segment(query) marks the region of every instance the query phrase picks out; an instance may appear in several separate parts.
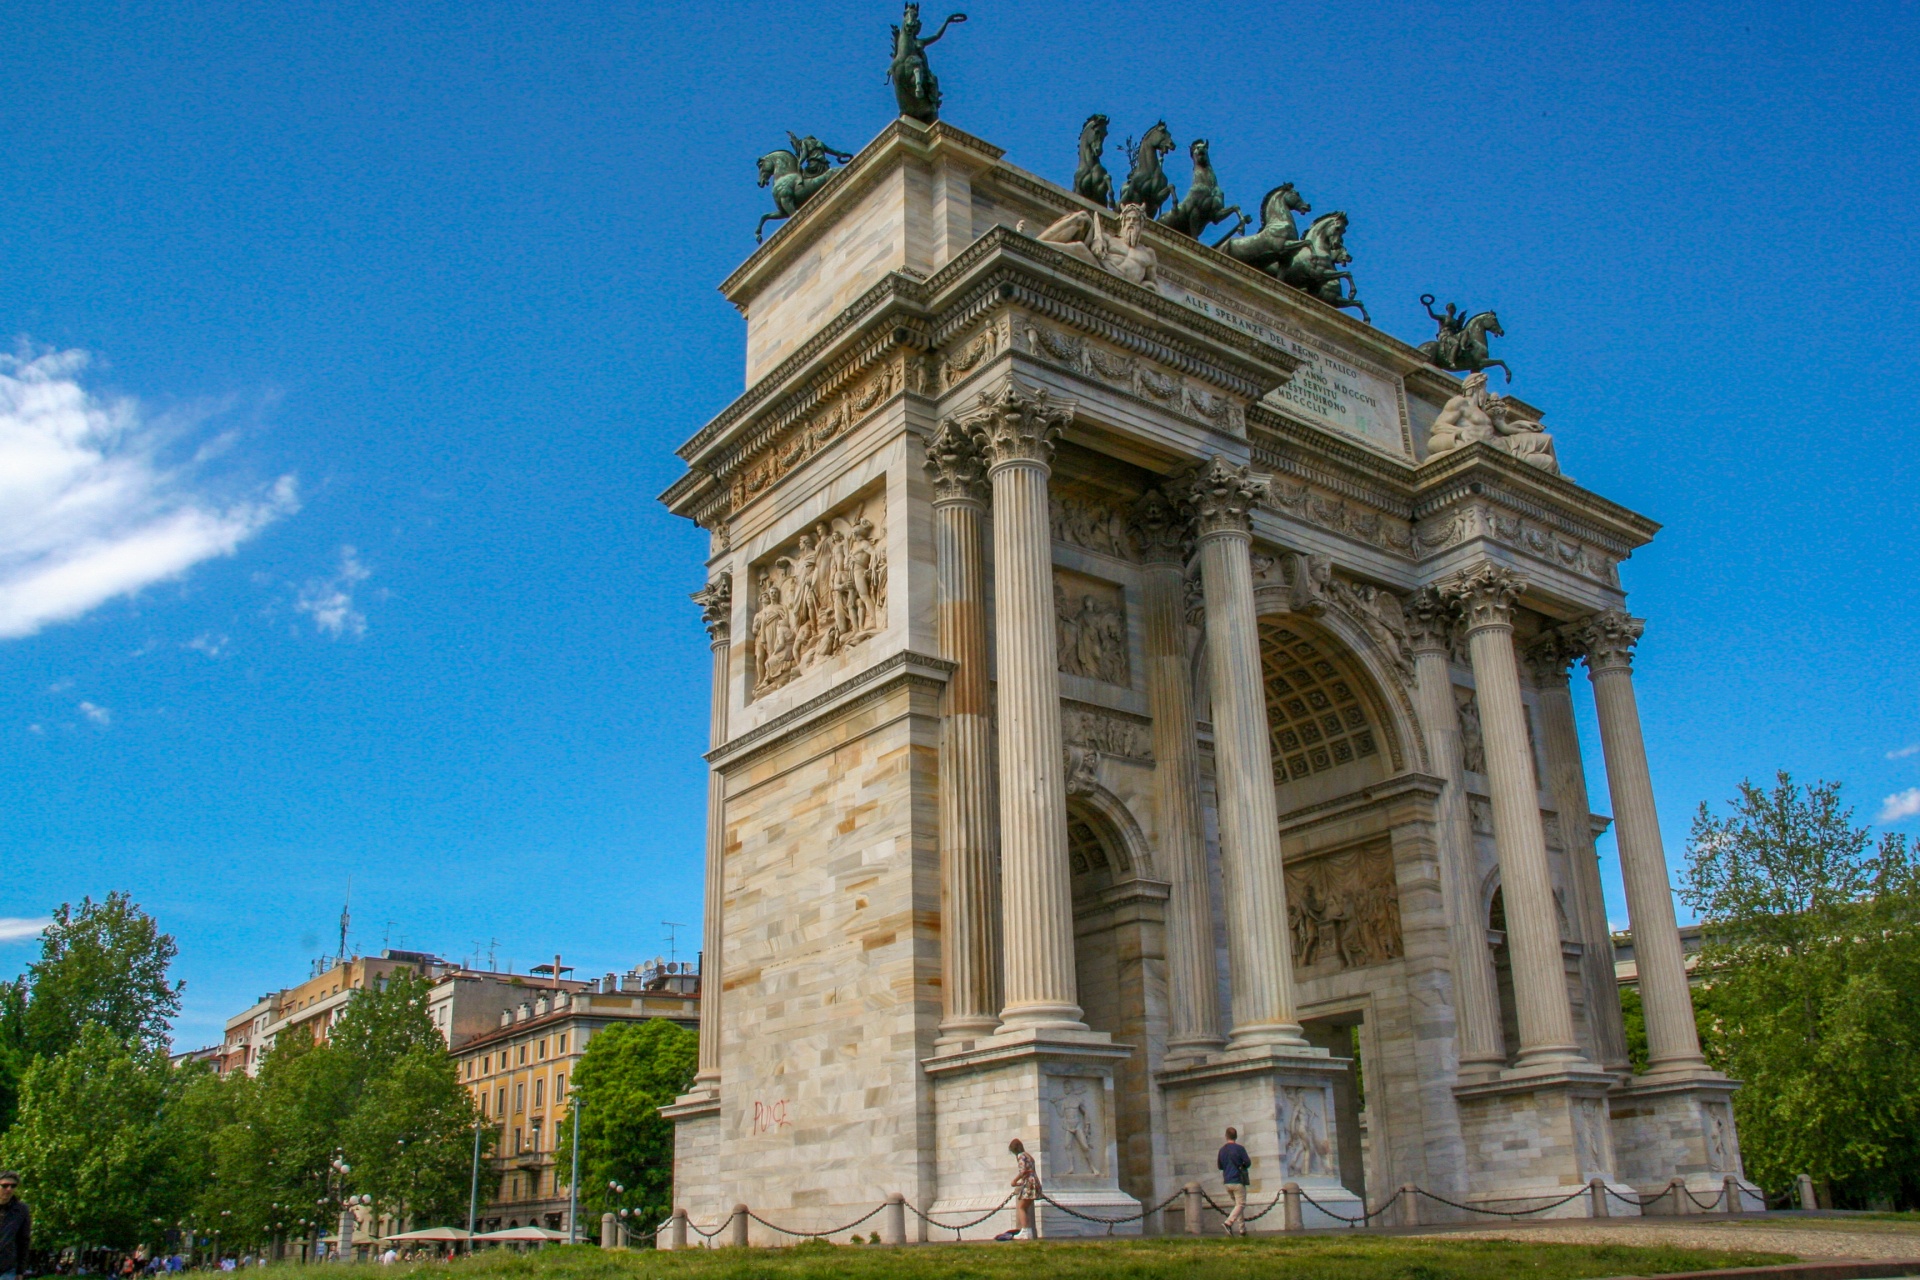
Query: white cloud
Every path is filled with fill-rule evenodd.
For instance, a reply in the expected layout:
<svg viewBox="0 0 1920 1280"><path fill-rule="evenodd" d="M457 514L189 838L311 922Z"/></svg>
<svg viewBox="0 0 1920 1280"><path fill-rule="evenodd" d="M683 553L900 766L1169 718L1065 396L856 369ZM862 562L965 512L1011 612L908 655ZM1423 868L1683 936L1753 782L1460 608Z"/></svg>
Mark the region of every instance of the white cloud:
<svg viewBox="0 0 1920 1280"><path fill-rule="evenodd" d="M354 589L372 575L361 563L353 546L342 546L339 570L331 577L312 579L300 588L294 605L295 609L312 617L317 630L336 638L346 634L358 639L366 633L366 617L355 608Z"/></svg>
<svg viewBox="0 0 1920 1280"><path fill-rule="evenodd" d="M1908 758L1920 753L1920 743L1916 743L1885 753L1885 759L1890 760L1896 760Z"/></svg>
<svg viewBox="0 0 1920 1280"><path fill-rule="evenodd" d="M46 626L81 616L109 600L179 576L203 560L231 553L270 523L299 509L297 487L291 475L248 497L219 498L210 493L198 468L219 449L202 445L186 462L171 462L198 423L149 414L134 399L102 399L80 383L89 358L81 351L24 353L0 357L0 639L31 635Z"/></svg>
<svg viewBox="0 0 1920 1280"><path fill-rule="evenodd" d="M197 636L183 643L182 647L200 652L210 659L218 659L226 653L229 643L228 635L208 632Z"/></svg>
<svg viewBox="0 0 1920 1280"><path fill-rule="evenodd" d="M79 711L90 721L96 725L103 726L111 724L111 713L109 709L96 705L89 701L81 701L78 705Z"/></svg>
<svg viewBox="0 0 1920 1280"><path fill-rule="evenodd" d="M1885 798L1876 820L1881 823L1889 823L1920 815L1920 787L1913 787L1896 793Z"/></svg>
<svg viewBox="0 0 1920 1280"><path fill-rule="evenodd" d="M38 937L51 922L51 918L22 918L0 917L0 943L13 942Z"/></svg>

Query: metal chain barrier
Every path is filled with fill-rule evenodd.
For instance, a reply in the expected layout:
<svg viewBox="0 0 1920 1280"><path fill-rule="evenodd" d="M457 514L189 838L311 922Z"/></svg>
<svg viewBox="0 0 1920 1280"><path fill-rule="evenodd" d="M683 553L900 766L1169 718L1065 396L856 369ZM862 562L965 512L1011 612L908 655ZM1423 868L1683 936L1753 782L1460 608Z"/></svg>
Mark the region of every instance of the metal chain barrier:
<svg viewBox="0 0 1920 1280"><path fill-rule="evenodd" d="M888 1203L884 1201L861 1217L836 1228L817 1231L809 1231L789 1229L770 1222L749 1210L747 1215L750 1220L774 1231L799 1238L821 1238L850 1230L865 1223L883 1211Z"/></svg>
<svg viewBox="0 0 1920 1280"><path fill-rule="evenodd" d="M1007 1208L1016 1199L1011 1191L999 1205L976 1218L960 1224L948 1224L940 1222L920 1210L909 1202L905 1202L905 1207L929 1225L939 1229L955 1231L956 1243L960 1238L960 1232L984 1222Z"/></svg>
<svg viewBox="0 0 1920 1280"><path fill-rule="evenodd" d="M1687 1197L1696 1207L1704 1212L1712 1211L1726 1200L1726 1194L1724 1184L1719 1194L1704 1202L1695 1197L1690 1189L1681 1184L1681 1189Z"/></svg>
<svg viewBox="0 0 1920 1280"><path fill-rule="evenodd" d="M1674 1185L1670 1183L1663 1190L1651 1196L1643 1197L1637 1195L1629 1196L1621 1194L1610 1185L1604 1187L1607 1194L1624 1203L1631 1204L1643 1210L1672 1193Z"/></svg>
<svg viewBox="0 0 1920 1280"><path fill-rule="evenodd" d="M1589 1187L1583 1186L1559 1200L1522 1210L1512 1211L1495 1209L1474 1205L1461 1204L1421 1188L1416 1188L1416 1193L1458 1210L1514 1218L1524 1217L1556 1208L1589 1193Z"/></svg>
<svg viewBox="0 0 1920 1280"><path fill-rule="evenodd" d="M1300 1194L1303 1202L1311 1205L1328 1216L1351 1224L1364 1225L1373 1218L1384 1215L1390 1207L1396 1203L1405 1192L1403 1187L1375 1210L1365 1211L1358 1217L1349 1217L1315 1201L1302 1190Z"/></svg>
<svg viewBox="0 0 1920 1280"><path fill-rule="evenodd" d="M1070 1216L1088 1222L1106 1225L1110 1236L1114 1226L1142 1220L1152 1213L1162 1210L1185 1195L1184 1188L1152 1208L1144 1209L1137 1213L1118 1218L1107 1218L1085 1214L1061 1204L1042 1190L1040 1198Z"/></svg>
<svg viewBox="0 0 1920 1280"><path fill-rule="evenodd" d="M719 1223L712 1231L707 1231L699 1227L689 1215L686 1219L687 1224L696 1234L708 1239L712 1239L727 1229L738 1215L737 1210Z"/></svg>

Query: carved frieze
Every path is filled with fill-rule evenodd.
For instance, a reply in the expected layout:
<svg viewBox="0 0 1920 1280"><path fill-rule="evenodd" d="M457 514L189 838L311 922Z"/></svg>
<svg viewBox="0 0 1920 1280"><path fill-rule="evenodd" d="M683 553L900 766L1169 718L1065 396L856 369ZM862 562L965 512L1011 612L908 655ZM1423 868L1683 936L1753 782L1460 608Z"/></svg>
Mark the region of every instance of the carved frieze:
<svg viewBox="0 0 1920 1280"><path fill-rule="evenodd" d="M1328 1121L1329 1098L1327 1090L1321 1087L1288 1085L1281 1088L1285 1134L1282 1176L1286 1178L1319 1177L1332 1176L1338 1172Z"/></svg>
<svg viewBox="0 0 1920 1280"><path fill-rule="evenodd" d="M1266 509L1375 546L1400 556L1412 556L1414 548L1413 534L1408 522L1347 498L1323 492L1306 483L1276 480L1261 504Z"/></svg>
<svg viewBox="0 0 1920 1280"><path fill-rule="evenodd" d="M1130 687L1127 628L1123 593L1119 586L1068 571L1056 569L1054 587L1059 671L1121 687Z"/></svg>
<svg viewBox="0 0 1920 1280"><path fill-rule="evenodd" d="M916 353L904 350L880 362L844 390L821 401L784 428L770 445L733 467L730 484L731 510L739 509L864 420L901 389L924 393L926 376L923 359Z"/></svg>
<svg viewBox="0 0 1920 1280"><path fill-rule="evenodd" d="M1126 560L1134 559L1126 515L1099 495L1062 485L1052 485L1049 500L1053 539L1106 555Z"/></svg>
<svg viewBox="0 0 1920 1280"><path fill-rule="evenodd" d="M1613 587L1620 586L1616 557L1530 518L1506 512L1486 503L1464 503L1425 521L1416 529L1415 540L1421 554L1447 549L1479 536L1525 552L1566 570Z"/></svg>
<svg viewBox="0 0 1920 1280"><path fill-rule="evenodd" d="M1238 436L1246 435L1245 408L1238 400L1148 360L1092 338L1049 327L1029 317L1023 317L1015 335L1024 340L1025 351L1035 359L1126 392L1163 408Z"/></svg>
<svg viewBox="0 0 1920 1280"><path fill-rule="evenodd" d="M885 514L884 499L876 497L813 525L755 569L755 606L751 624L752 687L755 697L770 693L833 656L860 645L886 625L887 567L884 539Z"/></svg>
<svg viewBox="0 0 1920 1280"><path fill-rule="evenodd" d="M1077 703L1063 705L1062 715L1063 737L1067 744L1081 747L1120 759L1149 762L1153 759L1150 727L1136 719Z"/></svg>
<svg viewBox="0 0 1920 1280"><path fill-rule="evenodd" d="M948 346L940 361L940 377L942 390L951 388L974 370L989 362L1009 345L1010 319L1003 315L990 320L965 338Z"/></svg>
<svg viewBox="0 0 1920 1280"><path fill-rule="evenodd" d="M1315 617L1331 608L1352 620L1366 633L1403 683L1411 686L1414 676L1413 652L1408 620L1400 597L1392 591L1336 573L1328 557L1289 551L1274 557L1257 552L1251 557L1255 584L1285 585L1291 611Z"/></svg>
<svg viewBox="0 0 1920 1280"><path fill-rule="evenodd" d="M1314 977L1391 961L1403 954L1397 892L1389 846L1380 843L1287 862L1286 871L1288 911L1295 971L1302 977Z"/></svg>

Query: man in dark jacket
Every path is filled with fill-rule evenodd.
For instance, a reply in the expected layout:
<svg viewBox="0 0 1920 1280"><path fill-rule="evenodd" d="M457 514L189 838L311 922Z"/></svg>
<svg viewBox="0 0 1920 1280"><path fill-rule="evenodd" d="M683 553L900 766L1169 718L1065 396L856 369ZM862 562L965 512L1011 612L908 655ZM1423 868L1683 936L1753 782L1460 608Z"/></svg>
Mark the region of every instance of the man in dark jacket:
<svg viewBox="0 0 1920 1280"><path fill-rule="evenodd" d="M26 1270L30 1247L30 1214L27 1206L16 1198L20 1175L11 1171L0 1172L0 1280L18 1280L19 1275Z"/></svg>
<svg viewBox="0 0 1920 1280"><path fill-rule="evenodd" d="M1217 1165L1222 1174L1224 1184L1233 1205L1224 1223L1227 1234L1246 1235L1244 1217L1251 1159L1245 1148L1237 1142L1237 1130L1229 1126L1225 1131L1226 1140L1217 1155Z"/></svg>

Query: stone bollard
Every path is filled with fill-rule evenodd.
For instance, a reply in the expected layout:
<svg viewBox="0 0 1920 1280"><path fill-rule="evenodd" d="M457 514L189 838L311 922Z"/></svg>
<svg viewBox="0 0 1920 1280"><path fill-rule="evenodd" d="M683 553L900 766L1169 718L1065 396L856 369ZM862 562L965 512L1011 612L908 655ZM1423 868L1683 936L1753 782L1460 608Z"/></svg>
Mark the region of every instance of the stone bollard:
<svg viewBox="0 0 1920 1280"><path fill-rule="evenodd" d="M886 1196L886 1206L882 1216L883 1225L882 1238L884 1243L890 1245L904 1245L906 1241L905 1200L903 1193L893 1192Z"/></svg>
<svg viewBox="0 0 1920 1280"><path fill-rule="evenodd" d="M1683 1178L1677 1176L1670 1179L1669 1185L1675 1216L1687 1216L1693 1214L1696 1208L1688 1191Z"/></svg>
<svg viewBox="0 0 1920 1280"><path fill-rule="evenodd" d="M617 1216L612 1212L607 1212L602 1215L600 1223L600 1246L604 1249L611 1249L619 1246Z"/></svg>
<svg viewBox="0 0 1920 1280"><path fill-rule="evenodd" d="M1608 1193L1605 1180L1599 1177L1595 1177L1589 1180L1589 1217L1594 1218L1605 1218L1610 1216L1610 1207L1607 1201Z"/></svg>
<svg viewBox="0 0 1920 1280"><path fill-rule="evenodd" d="M731 1230L729 1244L735 1247L746 1247L749 1242L749 1210L746 1204L736 1204L730 1222Z"/></svg>
<svg viewBox="0 0 1920 1280"><path fill-rule="evenodd" d="M1291 1232L1303 1230L1301 1202L1301 1190L1296 1182L1287 1182L1283 1188L1283 1230Z"/></svg>
<svg viewBox="0 0 1920 1280"><path fill-rule="evenodd" d="M1796 1178L1799 1206L1802 1211L1813 1212L1819 1208L1813 1180L1809 1174L1801 1173Z"/></svg>
<svg viewBox="0 0 1920 1280"><path fill-rule="evenodd" d="M1730 1174L1725 1177L1723 1184L1724 1210L1730 1214L1740 1214L1744 1212L1743 1193L1738 1177Z"/></svg>
<svg viewBox="0 0 1920 1280"><path fill-rule="evenodd" d="M1400 1190L1400 1203L1399 1208L1400 1224L1404 1227L1419 1227L1420 1223L1420 1211L1417 1190L1414 1184L1403 1184Z"/></svg>
<svg viewBox="0 0 1920 1280"><path fill-rule="evenodd" d="M687 1249L688 1231L687 1224L688 1220L687 1211L683 1206L675 1209L668 1223L668 1235L666 1247L670 1250L683 1250Z"/></svg>
<svg viewBox="0 0 1920 1280"><path fill-rule="evenodd" d="M1184 1208L1185 1230L1189 1235L1203 1235L1204 1225L1202 1214L1202 1189L1199 1183L1188 1182L1184 1187Z"/></svg>

